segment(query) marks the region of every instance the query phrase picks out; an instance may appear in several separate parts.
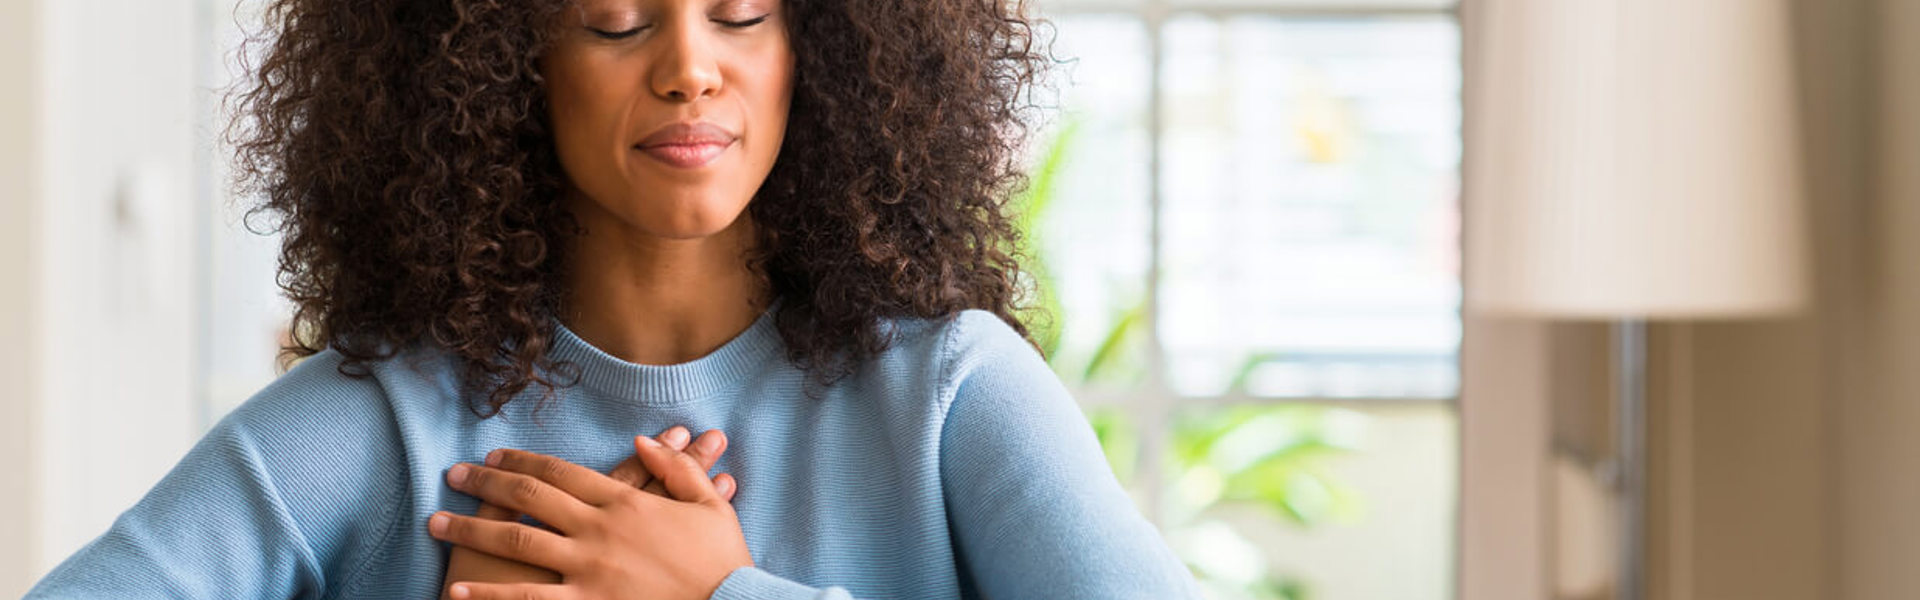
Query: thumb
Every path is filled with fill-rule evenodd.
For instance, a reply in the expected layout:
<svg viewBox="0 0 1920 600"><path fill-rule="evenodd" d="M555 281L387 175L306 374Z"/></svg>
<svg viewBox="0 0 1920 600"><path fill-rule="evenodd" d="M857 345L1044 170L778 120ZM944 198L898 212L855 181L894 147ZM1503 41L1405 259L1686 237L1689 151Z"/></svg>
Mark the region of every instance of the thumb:
<svg viewBox="0 0 1920 600"><path fill-rule="evenodd" d="M673 499L685 502L707 503L713 501L724 503L714 485L706 476L705 471L692 456L665 446L651 438L641 436L635 438L636 453L646 467L658 480L662 481Z"/></svg>

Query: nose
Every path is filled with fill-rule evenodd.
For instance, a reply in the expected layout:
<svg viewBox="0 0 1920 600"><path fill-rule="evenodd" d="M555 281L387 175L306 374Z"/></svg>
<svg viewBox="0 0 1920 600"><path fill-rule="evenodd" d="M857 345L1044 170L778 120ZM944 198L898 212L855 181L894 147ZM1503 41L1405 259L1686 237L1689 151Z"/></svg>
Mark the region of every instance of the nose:
<svg viewBox="0 0 1920 600"><path fill-rule="evenodd" d="M665 45L664 53L656 63L651 78L651 84L658 97L676 102L689 102L718 94L722 85L720 70L707 34L698 27L683 25L664 32L669 39L659 40Z"/></svg>

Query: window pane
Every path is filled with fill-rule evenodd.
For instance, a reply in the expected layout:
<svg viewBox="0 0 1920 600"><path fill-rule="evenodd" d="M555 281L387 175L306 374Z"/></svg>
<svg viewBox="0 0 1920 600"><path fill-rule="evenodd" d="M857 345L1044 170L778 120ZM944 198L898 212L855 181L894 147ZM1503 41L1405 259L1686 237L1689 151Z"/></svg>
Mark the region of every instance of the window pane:
<svg viewBox="0 0 1920 600"><path fill-rule="evenodd" d="M1044 325L1038 335L1057 372L1071 385L1086 388L1123 388L1139 381L1143 372L1145 285L1149 258L1148 147L1147 114L1150 66L1146 29L1138 17L1127 15L1086 14L1058 17L1054 53L1066 61L1057 75L1060 97L1046 102L1057 105L1052 122L1037 135L1033 192L1024 201L1036 253L1027 266L1041 279L1042 300L1052 314L1057 343Z"/></svg>
<svg viewBox="0 0 1920 600"><path fill-rule="evenodd" d="M1182 15L1165 28L1163 186L1164 254L1159 331L1167 352L1168 383L1180 395L1214 395L1238 391L1264 397L1449 397L1457 390L1456 352L1460 337L1458 253L1459 76L1457 27L1445 14L1428 17L1301 19L1249 16L1221 20Z"/></svg>
<svg viewBox="0 0 1920 600"><path fill-rule="evenodd" d="M1216 600L1379 598L1406 600L1442 599L1451 596L1456 485L1456 418L1446 402L1342 407L1294 405L1243 406L1185 411L1175 422L1168 453L1165 534Z"/></svg>

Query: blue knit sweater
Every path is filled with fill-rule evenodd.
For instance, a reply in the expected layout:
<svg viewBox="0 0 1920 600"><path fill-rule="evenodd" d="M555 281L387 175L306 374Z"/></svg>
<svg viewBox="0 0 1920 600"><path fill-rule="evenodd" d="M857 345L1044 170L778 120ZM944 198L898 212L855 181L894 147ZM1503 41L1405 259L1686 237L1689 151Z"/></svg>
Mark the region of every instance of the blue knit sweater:
<svg viewBox="0 0 1920 600"><path fill-rule="evenodd" d="M38 584L28 598L436 598L449 548L428 536L426 520L436 509L472 514L477 501L444 485L444 470L458 461L478 462L493 448L510 447L550 454L605 472L632 453L631 438L681 424L696 432L722 427L731 441L716 469L737 476L736 510L756 566L731 572L713 599L956 598L1198 598L1191 576L1118 485L1076 403L1031 347L991 313L969 311L949 320L893 322L894 345L850 376L807 397L806 375L788 362L770 312L711 355L671 367L621 362L561 328L552 355L579 364L583 377L535 416L531 399L509 403L502 416L481 421L459 399L459 366L445 353L417 350L374 364L370 379L340 375L341 356L329 350L306 360L223 419L137 505Z"/></svg>

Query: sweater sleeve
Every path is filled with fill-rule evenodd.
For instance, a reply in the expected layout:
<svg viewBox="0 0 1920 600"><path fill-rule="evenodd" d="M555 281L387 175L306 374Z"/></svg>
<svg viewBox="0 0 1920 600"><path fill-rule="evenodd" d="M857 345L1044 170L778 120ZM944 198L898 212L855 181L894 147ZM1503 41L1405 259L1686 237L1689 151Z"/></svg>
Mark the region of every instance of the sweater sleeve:
<svg viewBox="0 0 1920 600"><path fill-rule="evenodd" d="M710 600L854 600L845 589L839 587L815 588L783 578L756 567L741 567L732 572L711 595Z"/></svg>
<svg viewBox="0 0 1920 600"><path fill-rule="evenodd" d="M1058 379L1024 339L991 313L969 310L948 325L940 354L943 370L939 385L941 398L948 399L940 435L939 467L949 524L964 580L961 588L984 598L1202 598L1194 577L1137 509L1115 478L1083 413ZM750 566L733 571L712 595L712 600L852 600L843 587L814 588Z"/></svg>
<svg viewBox="0 0 1920 600"><path fill-rule="evenodd" d="M941 436L941 471L950 523L960 555L975 588L987 598L1201 598L1201 593L1192 575L1119 485L1085 416L1058 378L1024 339L992 314L970 310L954 325L950 385L956 386Z"/></svg>
<svg viewBox="0 0 1920 600"><path fill-rule="evenodd" d="M221 419L139 502L119 516L107 531L61 563L30 591L27 598L86 598L257 599L318 598L337 591L330 588L352 580L394 525L398 502L407 487L392 413L379 386L370 380L346 378L338 373L339 355L329 351L307 359Z"/></svg>
<svg viewBox="0 0 1920 600"><path fill-rule="evenodd" d="M60 564L26 595L27 599L48 598L287 598L317 596L321 583L316 558L302 542L285 505L281 503L252 438L232 421L225 421L205 437L132 508L120 515L107 531Z"/></svg>

